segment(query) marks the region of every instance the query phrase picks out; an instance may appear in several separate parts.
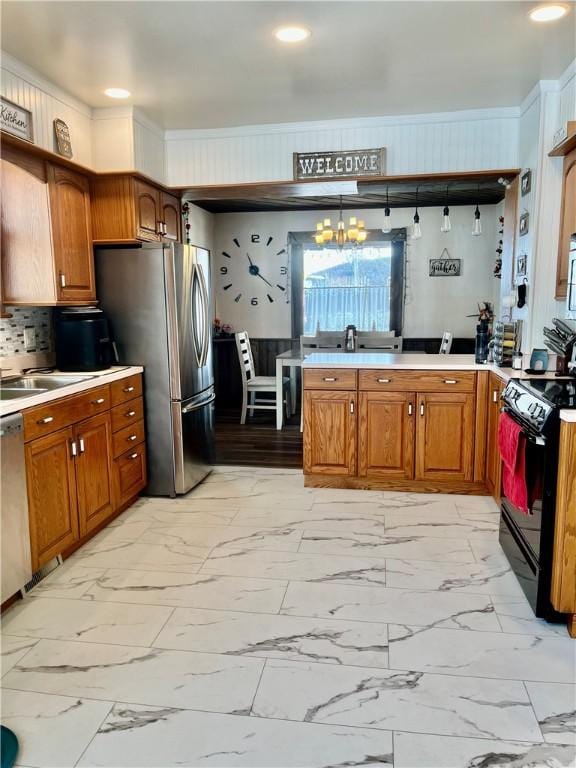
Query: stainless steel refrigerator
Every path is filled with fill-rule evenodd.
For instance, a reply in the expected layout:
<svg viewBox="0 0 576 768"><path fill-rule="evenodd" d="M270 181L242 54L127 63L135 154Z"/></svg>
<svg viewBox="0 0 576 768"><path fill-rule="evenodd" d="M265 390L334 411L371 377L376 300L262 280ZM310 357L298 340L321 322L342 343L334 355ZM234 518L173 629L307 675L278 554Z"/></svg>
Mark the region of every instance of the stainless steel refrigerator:
<svg viewBox="0 0 576 768"><path fill-rule="evenodd" d="M101 307L108 316L121 364L144 365L145 401L149 480L147 491L150 495L173 496L187 492L207 475L214 460L214 383L212 361L211 328L212 322L211 299L210 254L204 249L180 244L145 244L140 247L96 249L97 293Z"/></svg>

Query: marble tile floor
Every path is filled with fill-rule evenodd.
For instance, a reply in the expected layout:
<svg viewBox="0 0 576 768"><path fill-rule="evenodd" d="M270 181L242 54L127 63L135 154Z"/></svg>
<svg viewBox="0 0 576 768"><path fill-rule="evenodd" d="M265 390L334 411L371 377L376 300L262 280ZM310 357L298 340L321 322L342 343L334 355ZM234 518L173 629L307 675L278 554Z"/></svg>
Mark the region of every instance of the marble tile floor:
<svg viewBox="0 0 576 768"><path fill-rule="evenodd" d="M184 499L141 499L2 616L2 722L18 734L22 747L17 763L21 768L219 766L275 768L347 768L373 766L404 768L557 768L576 765L576 646L562 625L550 625L535 618L498 544L498 511L491 498L304 488L301 472L293 470L221 467Z"/></svg>

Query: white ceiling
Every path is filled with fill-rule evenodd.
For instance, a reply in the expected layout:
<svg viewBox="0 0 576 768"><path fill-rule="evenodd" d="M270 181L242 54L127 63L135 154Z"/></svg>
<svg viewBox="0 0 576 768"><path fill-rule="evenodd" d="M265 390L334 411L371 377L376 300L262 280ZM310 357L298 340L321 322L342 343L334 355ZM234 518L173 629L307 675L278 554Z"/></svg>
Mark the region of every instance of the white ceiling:
<svg viewBox="0 0 576 768"><path fill-rule="evenodd" d="M550 24L533 24L526 14L535 3L501 0L494 2L414 1L246 2L145 1L71 2L3 2L2 7L2 48L89 105L97 107L118 105L101 93L107 86L125 87L133 92L131 102L167 129L196 128L431 112L518 105L539 79L556 79L576 55L576 9L573 2L569 16ZM310 40L295 46L282 46L272 36L272 30L283 23L301 23L313 30Z"/></svg>

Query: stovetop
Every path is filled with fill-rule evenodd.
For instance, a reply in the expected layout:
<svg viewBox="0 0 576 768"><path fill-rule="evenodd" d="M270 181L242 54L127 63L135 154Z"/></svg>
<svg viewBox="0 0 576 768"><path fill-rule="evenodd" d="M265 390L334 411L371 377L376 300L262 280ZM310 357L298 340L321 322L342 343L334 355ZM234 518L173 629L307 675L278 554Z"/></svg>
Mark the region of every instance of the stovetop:
<svg viewBox="0 0 576 768"><path fill-rule="evenodd" d="M544 379L532 378L523 380L515 379L510 379L502 395L506 410L531 431L541 434L550 430L557 424L559 411L563 409L576 409L576 379Z"/></svg>

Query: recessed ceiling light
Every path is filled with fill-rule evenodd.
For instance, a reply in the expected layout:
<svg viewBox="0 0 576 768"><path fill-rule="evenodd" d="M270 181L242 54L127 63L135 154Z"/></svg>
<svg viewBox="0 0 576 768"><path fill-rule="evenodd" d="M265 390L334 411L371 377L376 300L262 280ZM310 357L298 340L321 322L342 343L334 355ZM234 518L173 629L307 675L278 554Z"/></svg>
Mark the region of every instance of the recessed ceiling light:
<svg viewBox="0 0 576 768"><path fill-rule="evenodd" d="M556 20L563 17L568 12L568 8L566 6L558 4L547 4L534 8L529 15L532 20L538 22L546 22Z"/></svg>
<svg viewBox="0 0 576 768"><path fill-rule="evenodd" d="M116 99L122 99L129 98L131 94L131 91L121 88L107 88L104 92L108 97Z"/></svg>
<svg viewBox="0 0 576 768"><path fill-rule="evenodd" d="M308 38L311 34L309 29L301 26L285 26L277 29L274 33L275 37L280 41L286 43L298 43Z"/></svg>

